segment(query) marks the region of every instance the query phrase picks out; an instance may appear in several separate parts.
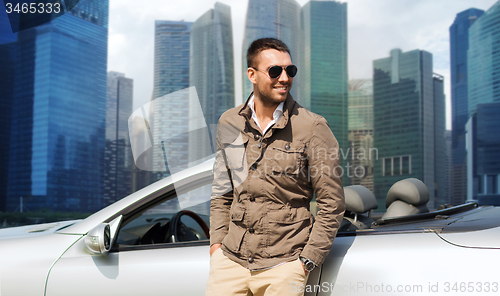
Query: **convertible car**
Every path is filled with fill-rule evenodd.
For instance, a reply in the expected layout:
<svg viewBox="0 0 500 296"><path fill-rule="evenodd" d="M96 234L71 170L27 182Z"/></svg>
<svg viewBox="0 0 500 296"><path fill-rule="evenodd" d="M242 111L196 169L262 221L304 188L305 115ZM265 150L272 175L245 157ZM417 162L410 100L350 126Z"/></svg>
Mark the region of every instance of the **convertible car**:
<svg viewBox="0 0 500 296"><path fill-rule="evenodd" d="M161 180L107 207L83 220L0 229L0 296L45 295L49 296L106 295L204 295L209 267L208 223L213 161L209 161ZM445 205L430 213L426 207L428 192L424 184L417 179L408 179L397 182L390 189L386 199L387 211L382 215L369 215L377 206L376 199L369 190L361 186L345 187L347 213L326 262L310 274L307 285L290 284L290 291L303 290L308 295L499 295L498 268L500 264L500 208L485 206L470 203L453 207Z"/></svg>

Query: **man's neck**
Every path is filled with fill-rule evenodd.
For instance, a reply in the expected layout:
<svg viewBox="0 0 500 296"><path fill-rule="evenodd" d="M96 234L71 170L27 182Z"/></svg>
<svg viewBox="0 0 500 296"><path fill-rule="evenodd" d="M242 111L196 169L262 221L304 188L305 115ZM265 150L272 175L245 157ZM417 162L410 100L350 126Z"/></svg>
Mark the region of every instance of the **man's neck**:
<svg viewBox="0 0 500 296"><path fill-rule="evenodd" d="M273 120L273 116L274 112L278 106L280 104L278 103L276 104L268 102L264 102L261 98L254 95L254 109L259 122L267 122L267 123Z"/></svg>

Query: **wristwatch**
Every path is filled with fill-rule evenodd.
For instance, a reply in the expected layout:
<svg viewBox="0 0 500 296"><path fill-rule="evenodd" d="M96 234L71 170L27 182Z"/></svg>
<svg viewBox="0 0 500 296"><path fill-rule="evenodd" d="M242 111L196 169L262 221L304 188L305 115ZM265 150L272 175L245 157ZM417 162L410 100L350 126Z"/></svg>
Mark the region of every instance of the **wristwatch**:
<svg viewBox="0 0 500 296"><path fill-rule="evenodd" d="M304 268L307 272L311 272L316 266L314 262L308 259L303 257L299 257L304 266Z"/></svg>

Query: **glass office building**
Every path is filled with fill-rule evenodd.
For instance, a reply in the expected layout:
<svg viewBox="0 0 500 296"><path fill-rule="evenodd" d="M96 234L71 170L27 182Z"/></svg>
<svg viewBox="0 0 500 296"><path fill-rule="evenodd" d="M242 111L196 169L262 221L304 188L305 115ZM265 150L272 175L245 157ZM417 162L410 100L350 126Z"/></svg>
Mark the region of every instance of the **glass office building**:
<svg viewBox="0 0 500 296"><path fill-rule="evenodd" d="M294 80L291 90L291 94L295 100L302 104L301 91L303 74L304 72L301 62L302 56L302 38L300 22L300 16L301 6L294 0L249 0L248 5L244 33L242 51L242 93L243 102L245 102L253 90L253 84L248 80L247 73L247 61L246 56L248 48L253 41L260 38L276 38L282 40L289 48L291 53L292 61L298 68L298 72Z"/></svg>
<svg viewBox="0 0 500 296"><path fill-rule="evenodd" d="M500 6L500 2L496 2L493 6L484 13L469 29L468 73L469 74L468 83L468 98L469 96L468 107L469 117L474 115L477 110L477 105L487 103L496 102L500 102Z"/></svg>
<svg viewBox="0 0 500 296"><path fill-rule="evenodd" d="M433 78L433 98L434 106L433 110L434 114L434 173L435 178L434 187L434 204L430 203L429 205L434 208L438 208L441 205L451 203L448 195L447 180L449 177L446 170L447 159L446 150L446 115L444 87L444 77L438 74L434 73Z"/></svg>
<svg viewBox="0 0 500 296"><path fill-rule="evenodd" d="M393 49L388 58L378 59L373 62L373 96L374 118L374 146L378 151L378 158L374 163L374 192L379 202L379 210L385 209L385 200L388 189L397 181L410 177L419 179L425 183L429 190L430 198L429 207L433 208L440 199L438 189L445 185L438 184L436 176L436 166L441 156L436 155L436 145L444 148L444 144L436 143L444 140L444 125L439 121L445 117L444 105L443 82L442 77L433 74L433 67L432 54L428 52L419 50L408 51L403 53L400 49Z"/></svg>
<svg viewBox="0 0 500 296"><path fill-rule="evenodd" d="M46 24L19 32L15 46L17 55L14 74L11 129L10 150L7 210L12 211L19 208L21 198L26 209L33 210L44 208L52 210L90 212L100 209L103 205L103 163L105 135L106 81L108 28L108 0L81 0L78 5L64 15Z"/></svg>
<svg viewBox="0 0 500 296"><path fill-rule="evenodd" d="M451 204L455 204L452 193L453 186L452 185L452 171L453 167L452 152L452 131L450 130L446 130L445 133L445 137L446 171L445 170L446 177L446 187L445 185L447 196L445 197L449 202Z"/></svg>
<svg viewBox="0 0 500 296"><path fill-rule="evenodd" d="M450 41L451 97L452 107L452 148L453 168L452 166L453 197L452 204L460 204L465 202L467 189L466 172L465 131L465 125L469 119L468 104L468 92L467 53L469 46L469 28L485 11L472 8L457 14L453 24L449 27Z"/></svg>
<svg viewBox="0 0 500 296"><path fill-rule="evenodd" d="M303 43L303 64L301 76L303 82L302 93L300 103L311 111L324 117L328 122L332 131L339 143L340 149L346 154L349 147L348 140L348 83L347 38L347 4L334 1L309 1L302 9L301 13L304 38ZM347 171L350 157L341 159L344 171ZM344 185L348 185L348 179L344 173Z"/></svg>
<svg viewBox="0 0 500 296"><path fill-rule="evenodd" d="M0 141L4 144L0 146L0 161L3 165L0 168L0 212L6 211L7 201L8 172L9 152L9 148L11 129L11 110L13 99L13 91L15 63L16 54L15 47L17 39L17 34L12 32L7 14L4 9L0 9L0 96L0 124L2 128L0 130ZM0 0L0 7L4 7L3 0Z"/></svg>
<svg viewBox="0 0 500 296"><path fill-rule="evenodd" d="M482 205L493 205L500 206L500 120L499 116L500 112L500 102L476 105L476 114L472 116L466 126L467 138L468 183L468 201L477 201Z"/></svg>
<svg viewBox="0 0 500 296"><path fill-rule="evenodd" d="M192 22L174 21L166 21L156 20L155 25L154 81L154 92L153 99L157 99L164 96L189 87L190 79L190 50L191 30ZM165 149L169 152L169 156L176 158L179 162L187 164L188 160L188 135L183 133L187 130L189 113L189 105L183 100L158 100L154 105L154 110L150 110L154 142L156 143L162 139L170 139L175 138L175 141L167 141ZM152 160L153 162L153 171L150 175L151 183L171 174L168 168L166 172L161 170L164 166L165 159L160 155L154 155Z"/></svg>
<svg viewBox="0 0 500 296"><path fill-rule="evenodd" d="M108 205L132 193L132 169L134 165L129 136L128 121L129 117L132 113L133 97L133 79L126 78L124 74L116 72L108 72L107 78L106 117L106 137L104 159L104 204Z"/></svg>
<svg viewBox="0 0 500 296"><path fill-rule="evenodd" d="M349 131L348 136L350 153L352 153L352 157L350 157L349 180L349 185L362 185L369 189L373 192L373 163L378 154L376 149L373 146L373 83L371 79L354 79L349 81L349 92L348 121Z"/></svg>
<svg viewBox="0 0 500 296"><path fill-rule="evenodd" d="M216 130L216 126L221 115L235 105L234 94L234 68L233 39L230 6L216 2L214 7L198 18L191 28L190 86L195 86L203 115L207 124L212 132ZM190 133L189 144L189 162L195 161L215 153L211 144L210 136L206 133Z"/></svg>
<svg viewBox="0 0 500 296"><path fill-rule="evenodd" d="M174 21L167 21L155 20L155 43L154 66L154 99L158 98L163 96L189 87L189 78L190 38L192 22Z"/></svg>

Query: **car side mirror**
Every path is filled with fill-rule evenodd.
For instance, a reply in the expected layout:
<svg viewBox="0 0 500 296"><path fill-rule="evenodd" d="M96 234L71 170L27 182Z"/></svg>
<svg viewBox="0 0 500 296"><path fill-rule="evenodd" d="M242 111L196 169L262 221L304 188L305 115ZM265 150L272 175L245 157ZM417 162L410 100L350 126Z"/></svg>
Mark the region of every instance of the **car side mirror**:
<svg viewBox="0 0 500 296"><path fill-rule="evenodd" d="M111 226L107 223L103 223L92 229L86 236L85 239L85 244L88 251L92 254L104 254L108 253L111 248Z"/></svg>

